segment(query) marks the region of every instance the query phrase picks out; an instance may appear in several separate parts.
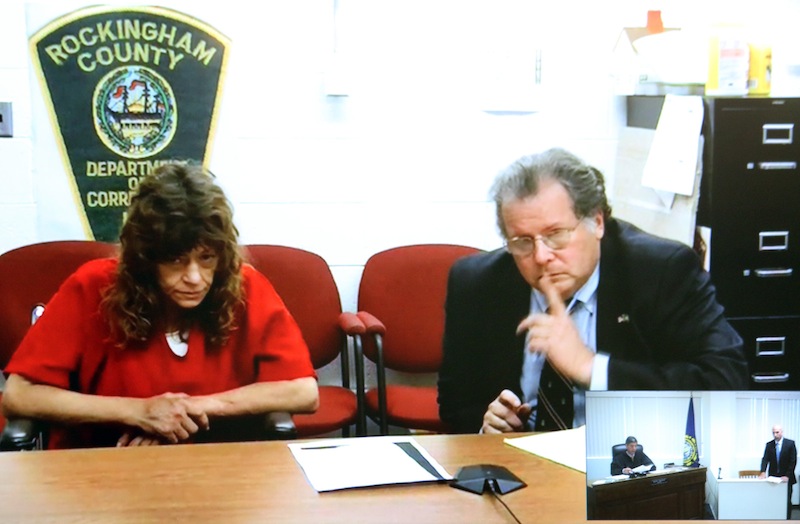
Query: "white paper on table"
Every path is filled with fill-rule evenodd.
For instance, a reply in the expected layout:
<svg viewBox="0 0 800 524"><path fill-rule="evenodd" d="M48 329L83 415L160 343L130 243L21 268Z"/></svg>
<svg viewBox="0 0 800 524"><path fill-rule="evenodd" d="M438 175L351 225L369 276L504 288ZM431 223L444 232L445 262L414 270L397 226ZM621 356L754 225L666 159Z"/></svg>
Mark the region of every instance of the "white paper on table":
<svg viewBox="0 0 800 524"><path fill-rule="evenodd" d="M694 191L700 149L698 145L700 138L704 112L702 98L698 96L686 96L666 95L642 178L642 185L664 192L691 196Z"/></svg>
<svg viewBox="0 0 800 524"><path fill-rule="evenodd" d="M615 475L607 477L603 479L599 479L593 482L592 485L600 485L608 483L620 481L629 479L631 475L625 474L618 474L620 475Z"/></svg>
<svg viewBox="0 0 800 524"><path fill-rule="evenodd" d="M584 473L586 472L586 437L585 426L573 429L536 434L524 437L508 438L504 439L506 443Z"/></svg>
<svg viewBox="0 0 800 524"><path fill-rule="evenodd" d="M312 487L319 492L359 487L452 480L452 476L411 437L395 436L382 436L323 440L301 443L290 443L288 446Z"/></svg>

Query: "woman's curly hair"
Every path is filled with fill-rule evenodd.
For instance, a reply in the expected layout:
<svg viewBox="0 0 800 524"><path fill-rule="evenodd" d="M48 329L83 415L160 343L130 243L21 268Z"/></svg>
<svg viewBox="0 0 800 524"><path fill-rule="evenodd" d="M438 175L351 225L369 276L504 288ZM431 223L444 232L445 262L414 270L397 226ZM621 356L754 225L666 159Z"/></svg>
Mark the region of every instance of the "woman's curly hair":
<svg viewBox="0 0 800 524"><path fill-rule="evenodd" d="M168 164L160 166L142 180L131 202L120 236L120 259L115 282L105 294L103 302L113 333L120 346L146 341L158 331L165 329L162 321L166 299L158 283L157 264L177 259L200 245L216 251L218 262L211 288L201 304L187 313L180 327L183 332L194 322L203 330L208 347L222 347L235 327L237 312L243 303L241 273L242 260L238 240L238 231L233 222L232 206L210 172L197 165Z"/></svg>

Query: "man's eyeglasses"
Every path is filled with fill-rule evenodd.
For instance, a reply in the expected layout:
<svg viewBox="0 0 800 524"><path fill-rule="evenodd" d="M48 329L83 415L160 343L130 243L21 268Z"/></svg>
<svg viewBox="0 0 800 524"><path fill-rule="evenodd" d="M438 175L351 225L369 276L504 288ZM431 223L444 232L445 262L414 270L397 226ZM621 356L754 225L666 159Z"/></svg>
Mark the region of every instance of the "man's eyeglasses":
<svg viewBox="0 0 800 524"><path fill-rule="evenodd" d="M508 252L516 256L528 256L535 251L536 241L540 240L545 246L551 250L560 250L565 248L570 243L573 233L580 223L571 228L562 228L554 230L545 235L536 235L535 237L525 236L514 237L505 241L505 246Z"/></svg>

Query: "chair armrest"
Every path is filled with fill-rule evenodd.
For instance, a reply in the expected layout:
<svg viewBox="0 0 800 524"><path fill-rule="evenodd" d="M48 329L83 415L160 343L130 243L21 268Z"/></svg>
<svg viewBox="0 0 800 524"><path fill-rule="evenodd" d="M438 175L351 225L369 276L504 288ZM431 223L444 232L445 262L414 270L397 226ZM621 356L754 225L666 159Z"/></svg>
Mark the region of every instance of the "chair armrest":
<svg viewBox="0 0 800 524"><path fill-rule="evenodd" d="M383 338L386 332L386 327L377 317L365 311L359 311L357 314L358 318L364 323L367 335L371 335L371 341L374 348L374 357L370 357L368 351L366 342L363 353L366 357L374 360L376 364L377 383L378 391L378 403L380 435L388 435L387 407L388 400L386 390L386 376L383 353Z"/></svg>
<svg viewBox="0 0 800 524"><path fill-rule="evenodd" d="M375 334L379 335L384 336L386 331L384 324L373 315L365 311L359 311L357 314L358 318L362 321L365 326L367 334Z"/></svg>
<svg viewBox="0 0 800 524"><path fill-rule="evenodd" d="M8 419L0 437L0 451L28 451L36 449L41 449L41 430L35 420L23 418L16 418L12 419Z"/></svg>
<svg viewBox="0 0 800 524"><path fill-rule="evenodd" d="M224 442L234 442L280 440L296 438L296 429L290 414L286 412L272 412L264 414L213 418L210 422L210 427L208 431L201 431L195 434L193 440L197 443Z"/></svg>
<svg viewBox="0 0 800 524"><path fill-rule="evenodd" d="M290 413L281 411L282 412L271 412L267 414L265 422L267 435L269 440L288 440L297 438L297 429Z"/></svg>
<svg viewBox="0 0 800 524"><path fill-rule="evenodd" d="M362 335L366 333L366 328L364 323L357 314L350 312L342 312L338 319L339 326L342 331L349 336Z"/></svg>
<svg viewBox="0 0 800 524"><path fill-rule="evenodd" d="M356 394L356 436L366 436L366 421L364 391L365 377L362 344L362 339L366 332L366 327L357 314L350 312L342 312L338 319L339 327L352 342L353 362L355 368ZM341 352L342 387L350 389L350 361L348 344L346 340Z"/></svg>
<svg viewBox="0 0 800 524"><path fill-rule="evenodd" d="M212 430L207 433L198 434L197 442L230 442L242 440L252 441L257 440L288 440L297 438L297 431L290 413L286 412L272 412L262 416L251 417L247 416L228 419L217 419L212 424ZM42 448L42 428L39 422L32 419L16 418L7 420L6 424L0 437L0 451L28 451Z"/></svg>

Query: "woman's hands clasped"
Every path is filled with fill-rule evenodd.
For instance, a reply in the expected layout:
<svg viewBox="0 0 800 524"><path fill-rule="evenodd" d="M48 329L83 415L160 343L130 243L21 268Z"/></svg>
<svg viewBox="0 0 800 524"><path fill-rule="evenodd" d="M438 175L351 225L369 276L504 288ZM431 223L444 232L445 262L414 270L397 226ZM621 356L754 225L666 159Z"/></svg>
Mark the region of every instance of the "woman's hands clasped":
<svg viewBox="0 0 800 524"><path fill-rule="evenodd" d="M195 399L184 393L167 393L153 397L133 400L137 403L135 422L136 429L125 432L117 443L117 447L158 445L163 443L174 444L190 441L191 437L200 431L208 430L210 426L209 417L200 399Z"/></svg>

